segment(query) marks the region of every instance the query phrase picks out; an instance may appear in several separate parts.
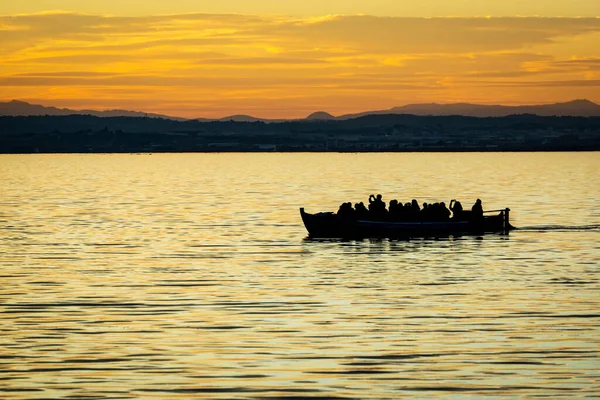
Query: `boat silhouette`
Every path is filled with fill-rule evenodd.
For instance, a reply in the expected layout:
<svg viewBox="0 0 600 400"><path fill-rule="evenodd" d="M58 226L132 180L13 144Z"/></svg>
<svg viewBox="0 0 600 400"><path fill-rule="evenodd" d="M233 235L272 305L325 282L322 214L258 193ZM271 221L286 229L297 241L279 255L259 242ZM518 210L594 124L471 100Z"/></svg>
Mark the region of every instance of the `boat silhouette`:
<svg viewBox="0 0 600 400"><path fill-rule="evenodd" d="M300 214L310 238L330 238L349 239L372 238L400 238L442 236L452 235L498 233L507 233L514 228L509 222L510 209L484 211L484 215L479 218L471 218L464 220L456 220L450 219L443 221L408 221L402 222L351 218L338 215L332 212L321 212L313 214L306 212L304 208L300 208Z"/></svg>

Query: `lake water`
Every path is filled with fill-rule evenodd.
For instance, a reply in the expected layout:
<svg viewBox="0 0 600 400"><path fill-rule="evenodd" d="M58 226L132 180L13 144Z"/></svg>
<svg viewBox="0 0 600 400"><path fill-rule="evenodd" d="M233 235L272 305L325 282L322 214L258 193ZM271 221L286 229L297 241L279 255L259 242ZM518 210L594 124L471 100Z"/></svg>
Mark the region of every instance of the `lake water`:
<svg viewBox="0 0 600 400"><path fill-rule="evenodd" d="M190 154L116 155L0 155L0 397L14 399L312 398L592 398L600 394L600 153L527 153L397 154ZM447 201L457 197L467 208L480 196L486 209L512 208L511 222L520 229L505 235L400 241L308 241L297 209L303 205L310 212L336 210L340 203L366 201L370 193L382 193L385 200Z"/></svg>

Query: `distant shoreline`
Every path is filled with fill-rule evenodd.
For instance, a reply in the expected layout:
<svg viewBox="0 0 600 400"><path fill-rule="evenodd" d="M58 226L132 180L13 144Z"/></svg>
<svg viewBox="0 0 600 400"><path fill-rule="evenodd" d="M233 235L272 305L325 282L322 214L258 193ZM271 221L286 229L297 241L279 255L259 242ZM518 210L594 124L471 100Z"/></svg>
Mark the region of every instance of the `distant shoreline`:
<svg viewBox="0 0 600 400"><path fill-rule="evenodd" d="M60 116L19 117L0 117L0 153L184 153L251 152L353 152L499 152L600 151L600 117L544 117L531 115L485 118L457 116L420 116L387 114L366 116L346 121L314 121L273 123L255 122L220 122L178 121L150 118L128 117Z"/></svg>
<svg viewBox="0 0 600 400"><path fill-rule="evenodd" d="M165 154L303 154L359 154L382 153L392 154L399 153L407 154L420 153L569 153L600 152L600 147L592 149L518 149L510 150L488 149L441 149L411 150L400 150L396 151L384 150L344 151L304 151L300 150L286 151L265 151L255 150L245 151L241 150L237 151L179 151L127 152L45 152L15 152L13 153L0 151L0 155L104 155L142 155Z"/></svg>

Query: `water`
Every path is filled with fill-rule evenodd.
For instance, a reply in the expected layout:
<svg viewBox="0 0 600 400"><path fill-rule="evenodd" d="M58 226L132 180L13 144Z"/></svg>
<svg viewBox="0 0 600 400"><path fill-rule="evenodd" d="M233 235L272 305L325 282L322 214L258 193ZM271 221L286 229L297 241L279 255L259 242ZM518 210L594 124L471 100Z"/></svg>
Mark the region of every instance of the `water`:
<svg viewBox="0 0 600 400"><path fill-rule="evenodd" d="M22 155L0 156L0 398L22 399L91 398L106 399L153 398L482 398L592 398L600 392L600 160L598 153L479 154L280 154ZM308 241L297 210L304 205L309 212L334 210L344 201L365 201L370 193L383 193L385 200L447 201L456 197L467 207L480 196L486 209L512 208L511 222L520 229L505 235L400 241Z"/></svg>

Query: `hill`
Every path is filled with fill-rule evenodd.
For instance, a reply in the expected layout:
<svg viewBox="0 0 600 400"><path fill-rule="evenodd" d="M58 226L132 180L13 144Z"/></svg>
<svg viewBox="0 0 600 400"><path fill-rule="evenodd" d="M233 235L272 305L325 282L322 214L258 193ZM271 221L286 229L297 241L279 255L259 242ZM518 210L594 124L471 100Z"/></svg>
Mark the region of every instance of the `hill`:
<svg viewBox="0 0 600 400"><path fill-rule="evenodd" d="M259 118L248 115L233 115L218 119L201 118L195 119L200 122L219 121L250 122L264 122L269 123L291 121L322 121L345 120L353 119L369 115L396 114L402 114L422 116L454 116L458 115L470 117L501 117L526 114L544 116L600 117L600 105L585 99L580 99L568 102L539 105L513 106L497 105L485 105L466 103L460 103L440 104L436 103L418 104L411 104L384 110L375 110L336 116L324 111L315 112L303 119L271 119ZM65 108L48 107L41 105L31 104L21 101L14 100L9 102L0 102L0 116L44 116L89 115L97 117L139 117L160 118L181 121L188 119L159 114L122 110L107 110L103 111L89 110L73 110Z"/></svg>
<svg viewBox="0 0 600 400"><path fill-rule="evenodd" d="M324 121L325 120L334 120L337 118L332 115L326 112L321 111L310 114L306 119L311 121L318 120Z"/></svg>
<svg viewBox="0 0 600 400"><path fill-rule="evenodd" d="M437 104L438 103L422 104L411 104L386 110L368 111L359 113L342 115L335 118L341 120L351 119L367 115L388 114L405 114L425 116L443 116L458 115L474 117L502 117L512 115L530 114L540 116L561 116L594 117L600 116L600 105L584 99L567 102L542 105L511 106L497 105L484 105L465 103Z"/></svg>
<svg viewBox="0 0 600 400"><path fill-rule="evenodd" d="M47 107L42 105L32 104L21 101L14 100L9 102L0 102L0 116L41 116L45 115L52 116L81 115L89 115L99 117L138 117L161 118L182 121L186 118L174 117L158 114L116 109L112 110L99 111L93 110L74 110L65 108Z"/></svg>
<svg viewBox="0 0 600 400"><path fill-rule="evenodd" d="M262 119L258 118L248 115L238 114L240 115L235 115L229 116L219 119L219 121L224 121L243 122L252 122L263 121Z"/></svg>

